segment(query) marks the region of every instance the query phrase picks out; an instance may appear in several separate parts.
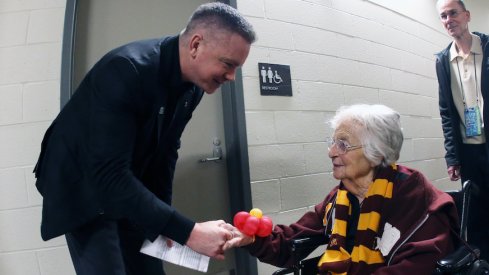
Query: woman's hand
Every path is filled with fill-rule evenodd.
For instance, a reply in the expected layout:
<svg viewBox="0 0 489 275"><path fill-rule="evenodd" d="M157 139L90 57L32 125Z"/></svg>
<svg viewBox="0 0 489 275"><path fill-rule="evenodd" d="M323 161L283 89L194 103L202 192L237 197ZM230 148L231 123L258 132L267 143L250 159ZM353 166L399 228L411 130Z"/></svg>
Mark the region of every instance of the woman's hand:
<svg viewBox="0 0 489 275"><path fill-rule="evenodd" d="M232 232L232 238L228 239L226 243L224 244L223 249L224 251L234 247L239 247L248 245L254 242L254 237L252 236L248 236L239 231L237 228L232 225L228 223L225 223L220 226L224 228L231 232Z"/></svg>

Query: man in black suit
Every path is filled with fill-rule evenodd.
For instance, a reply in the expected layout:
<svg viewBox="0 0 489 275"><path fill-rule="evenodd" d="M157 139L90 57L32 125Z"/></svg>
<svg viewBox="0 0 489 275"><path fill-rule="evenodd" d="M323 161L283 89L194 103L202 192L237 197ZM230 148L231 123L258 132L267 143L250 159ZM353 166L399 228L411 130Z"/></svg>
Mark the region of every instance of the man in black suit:
<svg viewBox="0 0 489 275"><path fill-rule="evenodd" d="M109 52L89 71L70 100L47 130L42 143L40 156L34 171L37 179L36 185L43 198L41 236L46 240L65 234L70 252L77 274L97 275L120 274L164 274L161 261L138 252L145 239L153 240L159 235L188 246L196 251L218 259L224 259L222 247L231 236L230 232L221 227L224 221L195 222L180 214L171 207L172 183L182 133L204 92L211 94L225 82L234 80L236 71L245 61L256 36L250 23L232 7L218 2L202 5L194 12L187 26L179 35L130 43Z"/></svg>

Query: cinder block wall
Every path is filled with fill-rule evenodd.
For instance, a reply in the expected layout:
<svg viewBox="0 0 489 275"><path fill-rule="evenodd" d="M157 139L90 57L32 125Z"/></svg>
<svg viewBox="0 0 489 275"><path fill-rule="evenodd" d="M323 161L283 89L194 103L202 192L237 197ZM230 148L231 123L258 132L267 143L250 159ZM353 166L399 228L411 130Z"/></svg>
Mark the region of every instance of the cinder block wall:
<svg viewBox="0 0 489 275"><path fill-rule="evenodd" d="M41 198L35 188L32 172L39 149L42 135L59 110L59 89L62 33L64 16L65 0L0 0L0 7L0 275L61 275L74 274L64 240L60 238L47 242L41 240L39 232L41 205Z"/></svg>
<svg viewBox="0 0 489 275"><path fill-rule="evenodd" d="M458 188L458 183L452 183L447 179L441 126L438 110L438 89L434 65L434 54L448 45L449 39L436 17L435 1L413 1L415 12L404 8L405 4L379 0L239 0L238 9L246 14L257 30L259 39L252 49L248 60L243 69L244 89L253 205L260 208L276 222L288 224L297 220L303 213L322 200L332 187L338 183L331 175L331 162L327 155L326 137L331 136L332 132L326 122L340 106L358 103L381 103L393 108L401 113L405 138L400 163L419 169L441 189ZM293 97L260 96L258 62L290 65L293 90ZM259 264L259 274L270 274L275 268L265 264ZM479 3L487 12L488 4ZM383 1L391 6L385 8Z"/></svg>

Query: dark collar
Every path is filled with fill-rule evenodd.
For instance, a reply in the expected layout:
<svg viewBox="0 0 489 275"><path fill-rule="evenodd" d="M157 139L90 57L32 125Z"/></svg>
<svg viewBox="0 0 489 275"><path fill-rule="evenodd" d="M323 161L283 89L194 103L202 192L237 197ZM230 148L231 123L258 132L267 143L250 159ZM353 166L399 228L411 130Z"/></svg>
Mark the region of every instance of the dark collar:
<svg viewBox="0 0 489 275"><path fill-rule="evenodd" d="M486 46L488 46L489 42L489 36L485 34L478 32L474 32L472 33L479 36L481 40L481 44L483 48L483 53L484 51Z"/></svg>
<svg viewBox="0 0 489 275"><path fill-rule="evenodd" d="M182 78L182 74L180 65L179 60L179 36L177 35L168 38L161 44L160 51L161 51L160 58L160 66L162 81L163 85L173 91L180 91L189 89L193 84L189 82L184 82Z"/></svg>

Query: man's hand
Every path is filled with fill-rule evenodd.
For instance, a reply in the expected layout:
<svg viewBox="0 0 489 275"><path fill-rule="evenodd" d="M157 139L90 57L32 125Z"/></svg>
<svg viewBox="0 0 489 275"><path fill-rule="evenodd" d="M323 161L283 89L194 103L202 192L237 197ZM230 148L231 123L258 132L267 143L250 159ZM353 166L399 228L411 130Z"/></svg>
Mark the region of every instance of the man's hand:
<svg viewBox="0 0 489 275"><path fill-rule="evenodd" d="M223 260L224 258L224 253L223 246L227 240L232 239L233 235L230 231L221 226L226 223L222 220L216 221L211 221L200 223L196 223L192 231L186 244L188 246L195 251L202 254L218 259Z"/></svg>
<svg viewBox="0 0 489 275"><path fill-rule="evenodd" d="M460 166L458 165L456 166L449 166L447 169L448 174L451 181L456 181L460 179Z"/></svg>

